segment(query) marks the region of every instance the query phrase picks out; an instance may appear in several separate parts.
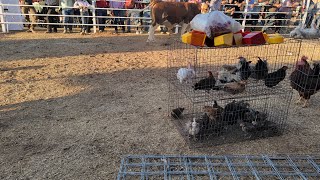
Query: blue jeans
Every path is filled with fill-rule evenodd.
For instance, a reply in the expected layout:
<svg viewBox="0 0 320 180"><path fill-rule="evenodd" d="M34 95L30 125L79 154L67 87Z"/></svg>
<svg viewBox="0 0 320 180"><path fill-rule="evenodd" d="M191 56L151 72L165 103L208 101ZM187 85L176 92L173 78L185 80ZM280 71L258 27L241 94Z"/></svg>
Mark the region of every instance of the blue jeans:
<svg viewBox="0 0 320 180"><path fill-rule="evenodd" d="M89 16L89 12L88 11L84 11L82 12L81 13L81 20L83 25L82 26L82 32L84 32L88 30L88 25L84 25L84 24L88 24L89 18L90 17L83 17L85 16Z"/></svg>
<svg viewBox="0 0 320 180"><path fill-rule="evenodd" d="M113 13L115 17L124 17L125 15L125 11L123 10L113 10ZM124 19L122 18L115 18L114 23L115 24L124 25ZM122 28L122 31L125 31L125 26L120 27ZM117 26L115 26L115 31L119 30L118 29Z"/></svg>
<svg viewBox="0 0 320 180"><path fill-rule="evenodd" d="M107 18L98 17L100 18L97 18L99 26L99 30L102 30L103 31L105 27L106 19ZM96 12L97 16L107 16L107 11L103 9L97 9Z"/></svg>
<svg viewBox="0 0 320 180"><path fill-rule="evenodd" d="M65 25L64 26L64 30L68 30L66 29L72 30L72 25L67 25L65 24L71 23L73 23L73 17L71 17L65 16L67 17L63 17L63 22ZM72 9L62 9L62 15L74 15L74 10Z"/></svg>

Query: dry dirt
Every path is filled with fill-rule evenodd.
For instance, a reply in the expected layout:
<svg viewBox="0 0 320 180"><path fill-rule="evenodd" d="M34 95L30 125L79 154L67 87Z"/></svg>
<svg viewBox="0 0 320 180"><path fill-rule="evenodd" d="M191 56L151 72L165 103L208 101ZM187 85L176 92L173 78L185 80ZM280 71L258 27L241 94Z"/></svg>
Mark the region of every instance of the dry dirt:
<svg viewBox="0 0 320 180"><path fill-rule="evenodd" d="M164 35L158 35L157 42L153 44L146 44L146 35L127 34L123 35L112 35L107 33L83 36L76 34L45 34L41 32L34 34L22 32L8 34L0 34L0 138L0 179L114 179L117 175L121 157L128 154L206 154L210 155L225 154L318 154L320 150L319 138L320 94L313 96L310 108L302 108L292 103L290 109L288 121L289 126L287 132L282 136L199 149L189 149L187 145L167 116L167 110L166 49L172 40L172 36ZM293 99L298 98L295 91Z"/></svg>

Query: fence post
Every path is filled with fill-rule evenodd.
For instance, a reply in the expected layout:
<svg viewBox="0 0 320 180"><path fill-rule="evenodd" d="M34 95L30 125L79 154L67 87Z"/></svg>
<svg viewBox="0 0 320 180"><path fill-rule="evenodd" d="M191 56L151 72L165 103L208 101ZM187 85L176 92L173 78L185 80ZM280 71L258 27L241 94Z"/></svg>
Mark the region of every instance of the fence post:
<svg viewBox="0 0 320 180"><path fill-rule="evenodd" d="M7 33L7 27L5 23L4 12L4 7L1 1L1 0L0 1L0 12L1 16L0 14L0 19L2 31L3 33Z"/></svg>
<svg viewBox="0 0 320 180"><path fill-rule="evenodd" d="M247 15L249 4L249 0L246 0L246 3L244 11L244 18L242 22L242 26L244 27L245 30L246 20Z"/></svg>
<svg viewBox="0 0 320 180"><path fill-rule="evenodd" d="M93 8L92 13L93 18L92 16L93 24L93 30L95 34L97 32L96 23L96 14L95 10L96 4L96 0L93 0L92 3Z"/></svg>
<svg viewBox="0 0 320 180"><path fill-rule="evenodd" d="M310 0L307 0L306 9L305 8L304 13L302 21L302 27L304 27L306 22L307 17L310 4Z"/></svg>

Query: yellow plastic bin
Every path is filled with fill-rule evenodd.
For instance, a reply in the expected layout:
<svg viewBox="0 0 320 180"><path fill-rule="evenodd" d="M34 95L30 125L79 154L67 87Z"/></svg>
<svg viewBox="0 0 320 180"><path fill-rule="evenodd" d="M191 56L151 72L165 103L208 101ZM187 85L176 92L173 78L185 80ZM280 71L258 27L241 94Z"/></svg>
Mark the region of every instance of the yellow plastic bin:
<svg viewBox="0 0 320 180"><path fill-rule="evenodd" d="M188 33L183 34L181 38L182 38L182 42L187 44L191 44L191 38L192 34L190 32L186 32Z"/></svg>
<svg viewBox="0 0 320 180"><path fill-rule="evenodd" d="M227 34L221 35L214 38L214 46L232 46L233 44L233 33L229 33Z"/></svg>
<svg viewBox="0 0 320 180"><path fill-rule="evenodd" d="M267 42L270 44L277 44L285 42L284 41L284 37L278 34L274 35L269 35L268 38Z"/></svg>
<svg viewBox="0 0 320 180"><path fill-rule="evenodd" d="M237 45L242 45L242 38L243 38L241 33L236 33L233 35L234 39L234 44Z"/></svg>

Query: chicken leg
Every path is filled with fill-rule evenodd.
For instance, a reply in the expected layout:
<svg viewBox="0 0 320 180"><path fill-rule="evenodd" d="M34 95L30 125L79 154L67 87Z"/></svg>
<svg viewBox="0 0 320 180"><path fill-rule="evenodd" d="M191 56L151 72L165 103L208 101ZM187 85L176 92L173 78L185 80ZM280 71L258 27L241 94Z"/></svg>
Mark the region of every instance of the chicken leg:
<svg viewBox="0 0 320 180"><path fill-rule="evenodd" d="M294 103L299 104L300 104L302 99L303 99L300 95L300 98Z"/></svg>
<svg viewBox="0 0 320 180"><path fill-rule="evenodd" d="M302 107L305 108L309 106L309 99L305 99L305 101Z"/></svg>

